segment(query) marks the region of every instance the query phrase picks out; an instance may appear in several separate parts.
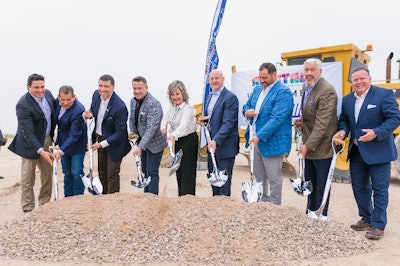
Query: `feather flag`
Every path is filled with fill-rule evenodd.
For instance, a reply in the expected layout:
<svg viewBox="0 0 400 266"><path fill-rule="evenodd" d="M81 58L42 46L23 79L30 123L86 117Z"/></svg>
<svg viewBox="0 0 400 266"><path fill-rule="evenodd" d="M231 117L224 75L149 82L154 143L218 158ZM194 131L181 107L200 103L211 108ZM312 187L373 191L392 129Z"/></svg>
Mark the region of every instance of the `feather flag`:
<svg viewBox="0 0 400 266"><path fill-rule="evenodd" d="M222 20L226 4L226 0L219 0L217 6L214 16L210 33L208 47L207 52L205 72L204 80L203 103L202 109L202 113L204 116L208 96L212 89L211 88L208 79L211 71L218 68L219 58L217 53L216 44L216 39ZM201 147L207 144L206 142L203 130L202 129L201 140Z"/></svg>

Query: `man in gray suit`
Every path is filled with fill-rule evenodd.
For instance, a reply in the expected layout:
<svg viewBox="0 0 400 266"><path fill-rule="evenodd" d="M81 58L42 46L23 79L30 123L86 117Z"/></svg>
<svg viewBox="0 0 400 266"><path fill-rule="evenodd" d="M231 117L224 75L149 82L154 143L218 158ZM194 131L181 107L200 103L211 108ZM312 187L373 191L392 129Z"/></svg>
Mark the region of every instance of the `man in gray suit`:
<svg viewBox="0 0 400 266"><path fill-rule="evenodd" d="M302 110L302 117L294 122L297 127L302 127L303 139L303 144L299 151L305 159L305 180L311 180L313 187L313 191L308 197L307 207L308 217L328 221L329 195L325 207L320 218L311 212L317 210L321 205L328 174L333 155L331 143L332 137L336 132L338 123L337 110L338 97L334 88L328 81L321 77L322 71L322 64L320 60L315 58L309 58L303 63L305 80L303 90L303 94L301 106Z"/></svg>
<svg viewBox="0 0 400 266"><path fill-rule="evenodd" d="M167 145L166 136L162 134L160 127L163 115L162 107L159 101L148 92L147 80L141 76L137 76L132 80L133 93L134 97L131 99L130 106L130 116L129 120L130 138L138 138L137 144L137 148L132 152L141 157L142 169L146 177L151 177L151 182L144 188L144 192L148 192L158 195L159 191L159 168L163 152Z"/></svg>

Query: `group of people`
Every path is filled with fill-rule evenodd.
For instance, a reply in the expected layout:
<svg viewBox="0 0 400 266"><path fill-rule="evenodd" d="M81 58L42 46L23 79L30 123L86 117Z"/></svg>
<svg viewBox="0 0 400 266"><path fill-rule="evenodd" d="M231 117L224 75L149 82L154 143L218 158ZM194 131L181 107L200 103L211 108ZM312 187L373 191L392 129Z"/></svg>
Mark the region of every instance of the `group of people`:
<svg viewBox="0 0 400 266"><path fill-rule="evenodd" d="M120 169L122 160L131 150L129 139L136 139L136 144L133 154L140 156L144 175L152 179L143 191L155 194L159 193L159 166L168 141L172 143L176 151L181 149L183 154L180 168L176 172L179 196L196 193L196 174L199 139L196 131L197 123L208 128L211 138L207 144L208 150L213 151L218 168L226 170L228 178L222 186L212 186L212 196L230 196L234 163L239 150L238 120L239 104L238 97L224 86L225 79L222 71L215 69L209 73L209 83L212 89L205 104L203 113L197 122L195 110L188 102L189 95L182 80L175 80L169 84L167 94L171 105L164 116L160 101L149 93L147 79L139 75L132 80L133 95L129 111L122 99L114 92L115 82L111 75L102 75L98 81L98 88L93 94L90 109L86 110L77 99L71 86L61 86L57 100L45 86L44 76L36 74L29 75L27 84L28 92L20 98L16 106L18 125L17 134L8 148L22 158L21 173L21 204L23 212L31 212L35 207L34 185L36 165L41 171L41 186L38 200L40 206L50 201L52 190L52 162L54 157L61 162L64 175L64 197L83 194L85 189L82 182L84 157L87 149L97 150L99 178L103 185L103 195L120 191ZM387 220L388 190L390 178L390 161L397 159L392 132L400 123L400 114L394 94L390 91L372 86L368 68L355 68L351 75L354 92L344 97L341 114L337 116L338 97L333 86L322 77L322 64L319 59L309 58L303 64L305 82L303 86L301 106L302 116L294 121L294 125L302 131L303 143L298 152L305 160L305 179L312 182L313 190L307 200L306 213L309 217L328 221L329 197L321 215L315 217L314 211L320 207L333 154L331 144L332 138L350 138L348 153L353 190L361 220L350 227L356 230L368 230L366 236L371 239L380 239L383 235ZM256 86L241 111L254 128L254 134L250 140L246 132L246 141L254 146L254 174L257 181L263 184L263 194L260 201L280 205L282 197L282 176L281 169L284 156L290 152L292 140L292 115L294 102L291 90L279 79L275 65L271 63L263 63L259 68L260 84ZM94 144L88 148L86 119L95 119L95 129L93 133ZM52 143L57 124L57 131L55 143L60 148L52 153L48 149ZM208 155L208 170L212 173L214 166L212 158Z"/></svg>

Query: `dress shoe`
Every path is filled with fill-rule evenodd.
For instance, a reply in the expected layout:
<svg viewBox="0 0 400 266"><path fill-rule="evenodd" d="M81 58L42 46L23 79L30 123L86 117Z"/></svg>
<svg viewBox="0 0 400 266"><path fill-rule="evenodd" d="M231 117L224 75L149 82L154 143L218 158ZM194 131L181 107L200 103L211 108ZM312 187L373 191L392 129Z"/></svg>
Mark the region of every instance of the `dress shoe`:
<svg viewBox="0 0 400 266"><path fill-rule="evenodd" d="M366 238L374 240L378 240L382 238L384 235L384 230L376 229L378 228L371 227L366 233Z"/></svg>
<svg viewBox="0 0 400 266"><path fill-rule="evenodd" d="M372 226L368 223L361 220L359 221L355 224L351 225L351 228L356 231L365 231L370 229L371 227Z"/></svg>

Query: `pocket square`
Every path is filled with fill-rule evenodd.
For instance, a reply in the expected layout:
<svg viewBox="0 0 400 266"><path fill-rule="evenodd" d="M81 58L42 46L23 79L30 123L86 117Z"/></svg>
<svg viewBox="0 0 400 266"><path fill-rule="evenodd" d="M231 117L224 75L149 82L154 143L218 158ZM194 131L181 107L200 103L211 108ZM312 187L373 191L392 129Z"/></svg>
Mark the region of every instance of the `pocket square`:
<svg viewBox="0 0 400 266"><path fill-rule="evenodd" d="M376 105L370 104L368 104L367 107L367 109L371 109L376 107Z"/></svg>

